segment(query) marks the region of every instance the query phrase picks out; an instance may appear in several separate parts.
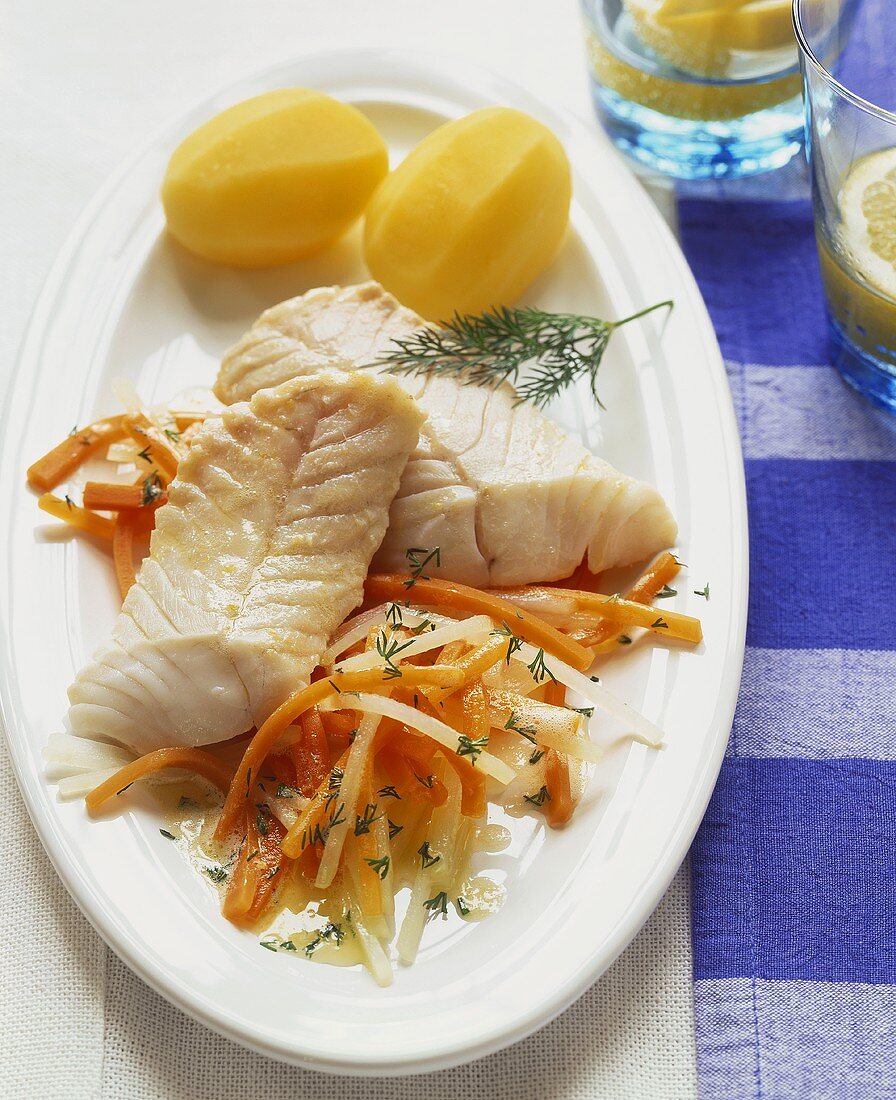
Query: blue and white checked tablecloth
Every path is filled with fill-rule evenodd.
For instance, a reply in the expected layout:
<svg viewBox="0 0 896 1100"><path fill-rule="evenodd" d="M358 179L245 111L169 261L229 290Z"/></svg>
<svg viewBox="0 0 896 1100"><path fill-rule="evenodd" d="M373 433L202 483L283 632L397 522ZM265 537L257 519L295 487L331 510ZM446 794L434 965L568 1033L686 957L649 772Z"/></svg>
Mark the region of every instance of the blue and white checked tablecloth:
<svg viewBox="0 0 896 1100"><path fill-rule="evenodd" d="M682 244L703 290L727 364L744 447L750 522L751 586L743 684L723 772L692 852L694 977L699 1084L702 1100L867 1100L896 1096L896 419L875 410L844 386L828 363L825 321L805 172L791 171L750 186L720 188L711 196L681 195L679 210ZM877 0L868 9L850 48L850 62L875 69L882 86L896 84L896 62L881 55L876 28L896 15L895 0Z"/></svg>

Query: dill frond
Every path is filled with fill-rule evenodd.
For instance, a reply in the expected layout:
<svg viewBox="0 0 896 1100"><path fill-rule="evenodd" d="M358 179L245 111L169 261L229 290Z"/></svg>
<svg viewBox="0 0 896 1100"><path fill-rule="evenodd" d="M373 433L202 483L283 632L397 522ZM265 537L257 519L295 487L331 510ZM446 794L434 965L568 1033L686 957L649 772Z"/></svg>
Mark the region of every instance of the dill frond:
<svg viewBox="0 0 896 1100"><path fill-rule="evenodd" d="M578 378L587 377L596 402L601 404L596 391L597 373L610 338L615 329L661 308L672 308L672 301L664 301L616 322L575 314L553 313L530 307L497 307L476 315L458 315L436 327L425 327L407 338L393 341L393 346L374 364L397 374L457 375L464 384L496 387L506 380L516 387L518 403L529 401L541 409ZM521 371L528 365L531 369L521 378Z"/></svg>

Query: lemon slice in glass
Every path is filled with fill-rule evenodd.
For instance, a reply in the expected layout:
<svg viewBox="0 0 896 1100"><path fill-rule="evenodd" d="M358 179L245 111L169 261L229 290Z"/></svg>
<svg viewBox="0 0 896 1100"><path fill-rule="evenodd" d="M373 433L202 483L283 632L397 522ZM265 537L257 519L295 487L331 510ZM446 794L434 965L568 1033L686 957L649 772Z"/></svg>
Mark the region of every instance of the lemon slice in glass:
<svg viewBox="0 0 896 1100"><path fill-rule="evenodd" d="M821 228L817 234L821 272L832 318L850 343L879 361L896 362L896 147L862 157L852 165L839 194L839 225L835 228L833 246Z"/></svg>
<svg viewBox="0 0 896 1100"><path fill-rule="evenodd" d="M664 59L682 71L698 76L717 77L728 74L734 53L761 54L790 49L794 44L790 0L624 0L625 6L642 41Z"/></svg>
<svg viewBox="0 0 896 1100"><path fill-rule="evenodd" d="M841 190L840 199L840 247L865 281L896 301L896 148L890 148L863 157L853 164Z"/></svg>

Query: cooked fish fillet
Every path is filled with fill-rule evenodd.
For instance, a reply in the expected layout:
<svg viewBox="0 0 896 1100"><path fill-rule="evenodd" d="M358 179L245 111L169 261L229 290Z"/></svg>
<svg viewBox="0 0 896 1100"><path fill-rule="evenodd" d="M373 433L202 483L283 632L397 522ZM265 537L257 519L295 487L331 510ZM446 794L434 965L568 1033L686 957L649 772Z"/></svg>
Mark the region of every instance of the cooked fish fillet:
<svg viewBox="0 0 896 1100"><path fill-rule="evenodd" d="M407 547L439 545L442 565L434 572L475 585L506 585L568 577L584 558L593 572L645 559L676 541L676 523L657 490L615 470L530 405L516 405L514 389L506 384L494 389L461 385L455 378L400 378L401 383L427 416L418 445L408 463L390 513L388 533L374 560L375 569L404 570ZM225 402L244 399L258 389L316 369L321 357L337 355L356 364L373 362L394 339L408 336L424 323L374 282L355 287L317 289L267 310L225 358L214 391Z"/></svg>
<svg viewBox="0 0 896 1100"><path fill-rule="evenodd" d="M417 442L422 414L392 378L345 370L327 370L303 375L233 406L198 432L169 490L169 502L159 510L150 553L125 601L109 642L97 652L69 689L71 725L75 733L113 739L141 752L172 744L197 745L227 739L263 722L289 694L307 682L333 631L360 601L367 569L386 529L388 510L408 457Z"/></svg>

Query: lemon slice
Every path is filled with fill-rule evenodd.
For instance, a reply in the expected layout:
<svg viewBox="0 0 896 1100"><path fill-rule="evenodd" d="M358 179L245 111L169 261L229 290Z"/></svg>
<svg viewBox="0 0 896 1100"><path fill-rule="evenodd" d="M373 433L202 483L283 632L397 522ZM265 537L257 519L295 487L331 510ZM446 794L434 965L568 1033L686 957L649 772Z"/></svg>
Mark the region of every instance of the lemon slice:
<svg viewBox="0 0 896 1100"><path fill-rule="evenodd" d="M682 71L701 76L717 77L725 75L730 67L733 53L762 54L787 49L794 44L790 0L625 0L625 6L643 42L661 56Z"/></svg>
<svg viewBox="0 0 896 1100"><path fill-rule="evenodd" d="M798 73L756 84L692 83L651 74L624 62L606 49L596 35L589 35L587 45L592 72L597 82L625 99L671 117L700 121L725 122L776 106L798 95L800 91L800 78Z"/></svg>
<svg viewBox="0 0 896 1100"><path fill-rule="evenodd" d="M853 164L841 189L840 198L840 248L865 281L896 301L896 148L890 148L863 157Z"/></svg>

